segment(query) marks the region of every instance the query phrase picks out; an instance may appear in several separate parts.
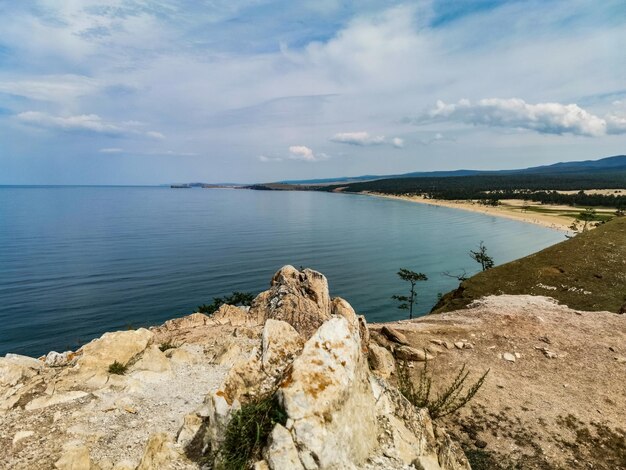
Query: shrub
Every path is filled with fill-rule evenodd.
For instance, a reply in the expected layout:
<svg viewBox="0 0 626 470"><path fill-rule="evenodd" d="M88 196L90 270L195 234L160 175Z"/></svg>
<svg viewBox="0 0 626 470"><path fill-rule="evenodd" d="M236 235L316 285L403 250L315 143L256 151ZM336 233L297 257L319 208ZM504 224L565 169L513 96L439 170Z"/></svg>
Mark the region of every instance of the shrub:
<svg viewBox="0 0 626 470"><path fill-rule="evenodd" d="M435 398L431 398L432 378L428 370L428 361L424 361L424 367L419 379L417 388L411 379L407 361L402 361L397 364L398 387L401 393L415 406L419 408L427 408L432 418L435 419L448 415L456 411L468 403L474 396L482 386L489 371L488 370L472 385L463 394L469 372L465 370L466 364L462 366L453 382L446 388Z"/></svg>
<svg viewBox="0 0 626 470"><path fill-rule="evenodd" d="M109 365L108 371L110 374L123 375L125 374L127 370L127 366L117 361L114 361L113 363Z"/></svg>
<svg viewBox="0 0 626 470"><path fill-rule="evenodd" d="M176 346L170 341L166 341L168 342L161 343L159 346L159 348L161 352L165 352L166 350L175 348Z"/></svg>
<svg viewBox="0 0 626 470"><path fill-rule="evenodd" d="M227 427L225 434L225 439L220 449L219 465L215 468L222 470L242 470L248 468L253 459L259 459L263 448L267 442L270 433L276 423L285 424L287 416L273 393L244 405L234 413Z"/></svg>
<svg viewBox="0 0 626 470"><path fill-rule="evenodd" d="M251 293L235 291L230 295L223 297L214 297L212 304L205 304L198 306L197 311L198 312L210 315L214 313L224 304L242 306L250 306L255 296Z"/></svg>

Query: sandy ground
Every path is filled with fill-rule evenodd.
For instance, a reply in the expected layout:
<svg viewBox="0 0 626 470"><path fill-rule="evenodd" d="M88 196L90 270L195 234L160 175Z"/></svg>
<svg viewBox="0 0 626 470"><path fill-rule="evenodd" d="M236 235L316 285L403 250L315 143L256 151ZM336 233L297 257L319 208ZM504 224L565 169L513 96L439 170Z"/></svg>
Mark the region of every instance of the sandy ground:
<svg viewBox="0 0 626 470"><path fill-rule="evenodd" d="M367 193L373 196L403 200L419 203L452 208L481 213L494 216L507 218L524 222L538 225L565 232L571 232L569 227L575 218L562 215L525 211L519 206L505 203L498 206L487 206L471 201L456 201L429 199L422 196L401 196L373 193ZM542 208L547 209L563 210L560 206L541 205ZM566 210L572 210L571 207Z"/></svg>

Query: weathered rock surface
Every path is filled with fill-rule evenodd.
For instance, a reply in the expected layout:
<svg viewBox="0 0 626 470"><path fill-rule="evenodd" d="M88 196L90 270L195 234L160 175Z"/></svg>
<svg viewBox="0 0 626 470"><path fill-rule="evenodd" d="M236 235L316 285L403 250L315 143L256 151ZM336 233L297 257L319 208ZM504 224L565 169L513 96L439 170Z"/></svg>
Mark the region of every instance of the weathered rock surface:
<svg viewBox="0 0 626 470"><path fill-rule="evenodd" d="M262 341L262 354L261 361L263 369L267 375L278 376L284 369L302 349L304 344L303 338L300 335L289 323L283 321L268 319L263 330Z"/></svg>
<svg viewBox="0 0 626 470"><path fill-rule="evenodd" d="M395 372L395 367L396 367L394 358L391 352L387 349L372 343L369 347L369 362L373 372L384 378L387 378Z"/></svg>
<svg viewBox="0 0 626 470"><path fill-rule="evenodd" d="M262 293L253 301L249 314L262 324L268 319L282 320L290 324L306 338L313 334L322 323L331 317L331 302L327 280L321 273L308 269L299 271L292 266L285 266L275 274L272 280L270 289Z"/></svg>
<svg viewBox="0 0 626 470"><path fill-rule="evenodd" d="M367 362L361 353L359 331L351 330L346 318L333 318L324 323L307 342L301 355L294 361L289 375L279 390L279 397L291 421L290 431L297 447L311 454L320 468L349 468L363 463L374 449L377 443L377 427L373 394L369 383Z"/></svg>
<svg viewBox="0 0 626 470"><path fill-rule="evenodd" d="M101 337L83 346L78 352L78 358L76 364L70 371L74 377L63 385L72 388L78 382L96 389L108 381L108 367L116 361L123 365L128 365L130 361L145 350L153 338L153 333L146 329L142 328L137 330L122 331L106 333Z"/></svg>
<svg viewBox="0 0 626 470"><path fill-rule="evenodd" d="M250 315L248 311L240 307L223 304L211 317L211 321L219 325L228 324L235 327L258 324L258 322L254 316Z"/></svg>

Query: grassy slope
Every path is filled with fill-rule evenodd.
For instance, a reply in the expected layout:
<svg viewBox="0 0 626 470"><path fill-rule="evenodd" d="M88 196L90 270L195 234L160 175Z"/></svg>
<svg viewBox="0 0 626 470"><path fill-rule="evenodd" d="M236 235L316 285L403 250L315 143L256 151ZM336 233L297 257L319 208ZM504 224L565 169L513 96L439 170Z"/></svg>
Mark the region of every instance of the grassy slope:
<svg viewBox="0 0 626 470"><path fill-rule="evenodd" d="M478 274L462 283L459 289L446 294L438 304L433 307L432 314L455 310L464 307L474 300L487 295L506 294L520 294L543 295L552 297L571 308L586 311L598 311L602 310L617 312L626 300L626 217L619 217L591 231L584 233L534 254ZM555 291L541 286L557 287Z"/></svg>

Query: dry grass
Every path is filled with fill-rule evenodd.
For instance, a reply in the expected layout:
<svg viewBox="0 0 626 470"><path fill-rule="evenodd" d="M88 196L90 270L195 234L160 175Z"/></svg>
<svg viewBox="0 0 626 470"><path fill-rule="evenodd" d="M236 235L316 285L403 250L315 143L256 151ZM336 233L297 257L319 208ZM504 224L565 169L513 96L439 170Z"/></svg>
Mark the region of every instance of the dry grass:
<svg viewBox="0 0 626 470"><path fill-rule="evenodd" d="M458 289L445 295L431 312L438 313L460 309L477 299L488 295L511 294L516 295L520 294L541 295L552 297L574 309L588 311L605 311L618 312L626 300L626 217L617 217L596 229L582 234L529 256L480 273L463 282Z"/></svg>

